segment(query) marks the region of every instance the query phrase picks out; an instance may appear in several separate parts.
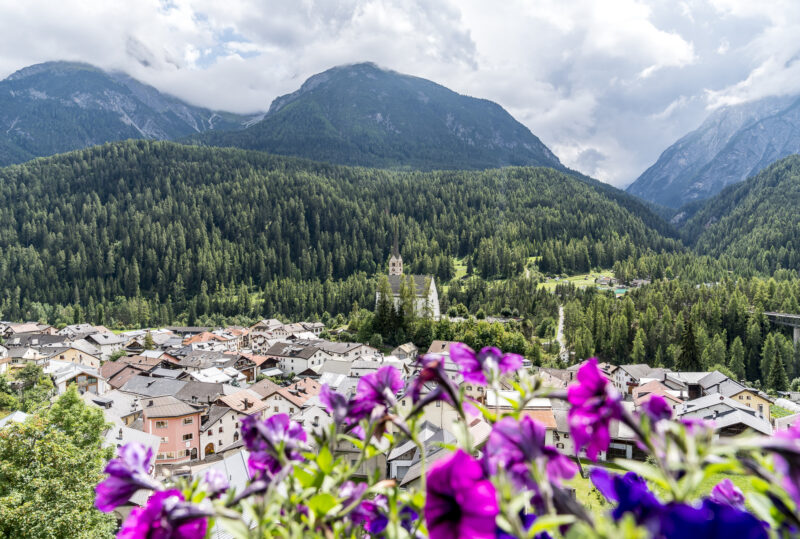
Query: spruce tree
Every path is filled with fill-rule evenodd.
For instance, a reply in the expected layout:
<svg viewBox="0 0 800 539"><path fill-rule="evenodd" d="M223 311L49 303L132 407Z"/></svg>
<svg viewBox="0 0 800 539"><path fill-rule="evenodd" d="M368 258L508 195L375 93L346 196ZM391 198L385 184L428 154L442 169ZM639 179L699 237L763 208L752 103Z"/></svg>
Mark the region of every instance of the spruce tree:
<svg viewBox="0 0 800 539"><path fill-rule="evenodd" d="M740 337L737 336L732 343L730 347L730 354L729 367L738 380L745 380L745 367L744 358L745 354L743 345Z"/></svg>
<svg viewBox="0 0 800 539"><path fill-rule="evenodd" d="M690 317L685 322L682 338L680 352L676 362L676 370L684 372L699 372L702 368L700 358L695 337L693 323Z"/></svg>
<svg viewBox="0 0 800 539"><path fill-rule="evenodd" d="M768 387L777 391L787 391L789 387L789 381L780 354L774 354L771 359L768 378L767 379L767 385Z"/></svg>

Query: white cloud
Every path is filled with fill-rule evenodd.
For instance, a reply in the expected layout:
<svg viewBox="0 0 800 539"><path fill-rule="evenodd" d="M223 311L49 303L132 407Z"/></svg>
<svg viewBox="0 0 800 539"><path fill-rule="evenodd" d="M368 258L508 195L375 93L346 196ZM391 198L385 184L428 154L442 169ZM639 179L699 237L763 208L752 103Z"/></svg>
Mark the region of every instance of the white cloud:
<svg viewBox="0 0 800 539"><path fill-rule="evenodd" d="M508 0L488 3L481 0L235 0L98 0L24 1L0 0L0 77L32 63L55 59L82 60L107 68L123 69L133 76L198 105L240 112L264 111L275 96L295 90L308 76L338 64L371 61L395 70L428 78L463 93L499 102L543 140L568 165L617 185L627 184L652 163L666 146L702 121L705 105L718 106L771 94L800 91L799 4L791 0L758 3L747 0L686 0L676 4L669 0Z"/></svg>

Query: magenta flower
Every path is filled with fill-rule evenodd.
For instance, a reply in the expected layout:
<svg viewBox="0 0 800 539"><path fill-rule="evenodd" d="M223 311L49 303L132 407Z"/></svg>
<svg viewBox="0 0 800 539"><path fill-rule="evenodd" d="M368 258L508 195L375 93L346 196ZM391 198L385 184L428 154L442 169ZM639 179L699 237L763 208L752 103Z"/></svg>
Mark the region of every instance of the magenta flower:
<svg viewBox="0 0 800 539"><path fill-rule="evenodd" d="M134 493L140 489L157 490L163 488L159 483L150 477L149 471L153 457L152 450L137 442L133 442L123 445L118 452L119 456L108 463L104 472L110 476L95 487L96 494L95 505L100 511L111 512L118 506L126 504Z"/></svg>
<svg viewBox="0 0 800 539"><path fill-rule="evenodd" d="M796 504L800 506L800 422L796 422L791 428L775 432L773 437L767 439L761 446L774 453L774 459L775 469L784 476L783 486L788 494L792 497Z"/></svg>
<svg viewBox="0 0 800 539"><path fill-rule="evenodd" d="M421 367L410 384L407 393L415 404L419 402L418 409L429 403L440 399L454 406L458 391L444 369L445 357L434 354L427 354L417 357L417 364ZM421 398L423 390L429 384L433 386L421 403Z"/></svg>
<svg viewBox="0 0 800 539"><path fill-rule="evenodd" d="M204 538L207 530L207 522L206 518L209 514L190 504L184 502L184 498L181 492L177 490L157 491L149 498L145 506L134 508L122 526L117 536L118 539L200 539Z"/></svg>
<svg viewBox="0 0 800 539"><path fill-rule="evenodd" d="M665 399L659 395L654 394L642 404L642 410L652 423L655 423L662 420L668 420L672 418L672 409Z"/></svg>
<svg viewBox="0 0 800 539"><path fill-rule="evenodd" d="M501 469L506 470L518 488L536 489L528 464L537 462L545 465L546 474L549 481L560 487L561 479L568 479L574 476L577 470L576 464L553 447L545 445L546 427L528 417L524 417L518 422L510 417L506 417L494 424L485 449L485 456L489 474L494 475Z"/></svg>
<svg viewBox="0 0 800 539"><path fill-rule="evenodd" d="M359 381L350 411L350 416L358 420L369 416L376 407L380 406L385 410L395 405L397 393L402 390L404 385L401 374L395 367L389 366L380 367L376 372L365 375Z"/></svg>
<svg viewBox="0 0 800 539"><path fill-rule="evenodd" d="M570 431L575 441L576 450L586 447L587 457L595 462L599 452L607 450L610 442L609 426L611 421L620 419L622 415L621 396L603 375L597 366L597 358L590 358L577 372L577 382L568 387L568 399L572 406L568 414Z"/></svg>
<svg viewBox="0 0 800 539"><path fill-rule="evenodd" d="M510 353L504 354L496 347L485 347L477 354L469 347L462 343L455 343L450 346L450 357L461 369L460 371L465 381L487 385L487 374L493 377L500 373L508 373L518 370L522 365L522 356Z"/></svg>
<svg viewBox="0 0 800 539"><path fill-rule="evenodd" d="M248 466L253 475L274 475L284 468L289 462L303 460L301 453L307 439L306 433L298 423L291 420L287 414L276 414L264 421L260 420L256 413L243 419L241 428L243 441L250 454L248 461Z"/></svg>
<svg viewBox="0 0 800 539"><path fill-rule="evenodd" d="M481 465L471 456L459 449L450 456L435 463L430 469L427 476L427 493L424 512L430 539L455 539L462 538L489 539L494 537L496 527L495 522L499 509L494 486L484 475Z"/></svg>
<svg viewBox="0 0 800 539"><path fill-rule="evenodd" d="M737 487L733 483L730 479L726 478L712 488L709 498L716 503L729 505L743 511L745 507L745 498L743 492Z"/></svg>

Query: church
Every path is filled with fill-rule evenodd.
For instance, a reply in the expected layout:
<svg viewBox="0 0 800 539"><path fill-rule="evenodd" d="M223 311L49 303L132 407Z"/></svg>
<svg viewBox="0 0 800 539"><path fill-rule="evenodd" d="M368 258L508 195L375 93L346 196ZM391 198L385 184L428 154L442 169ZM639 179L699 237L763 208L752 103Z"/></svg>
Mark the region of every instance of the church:
<svg viewBox="0 0 800 539"><path fill-rule="evenodd" d="M430 275L409 275L413 280L415 288L415 315L419 317L429 316L434 320L440 320L440 306L434 277ZM399 303L401 283L406 282L409 276L403 275L403 261L395 242L389 262L389 271L388 280L393 297L393 302L396 307ZM380 298L380 292L376 292L376 305Z"/></svg>

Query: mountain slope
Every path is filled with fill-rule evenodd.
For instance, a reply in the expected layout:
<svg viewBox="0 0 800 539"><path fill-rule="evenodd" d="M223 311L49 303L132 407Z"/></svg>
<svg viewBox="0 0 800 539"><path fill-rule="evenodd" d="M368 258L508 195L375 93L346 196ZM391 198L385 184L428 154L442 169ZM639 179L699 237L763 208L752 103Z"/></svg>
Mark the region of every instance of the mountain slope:
<svg viewBox="0 0 800 539"><path fill-rule="evenodd" d="M164 94L122 73L104 71L86 64L62 62L49 62L28 67L16 72L0 83L0 165L21 162L35 157L50 155L106 142L131 138L174 139L194 133L220 129L236 129L242 127L243 117L227 113L220 113L189 105L173 97Z"/></svg>
<svg viewBox="0 0 800 539"><path fill-rule="evenodd" d="M695 243L695 249L700 253L715 256L725 255L747 259L759 270L771 273L779 267L797 270L800 265L800 156L792 156L783 159L742 183L728 187L707 202L686 224L683 230L688 238Z"/></svg>
<svg viewBox="0 0 800 539"><path fill-rule="evenodd" d="M257 291L278 279L327 281L383 271L391 247L394 224L399 223L402 253L409 271L450 278L453 257L472 256L477 273L486 276L520 275L529 257L547 253L554 270L588 271L591 266L604 266L648 250L673 250L679 245L645 224L643 220L583 182L550 168L510 168L478 171L397 172L329 165L241 150L185 146L167 142L127 141L37 160L0 169L0 298L0 311L38 301L47 304L112 302L117 296L169 299L181 310L192 300L208 303L208 295L221 287L252 285Z"/></svg>
<svg viewBox="0 0 800 539"><path fill-rule="evenodd" d="M389 168L438 169L482 169L509 165L562 167L557 157L533 134L496 103L461 95L430 81L382 69L370 63L336 67L311 77L296 92L276 98L263 120L242 131L234 133L215 133L194 137L195 141L212 146L231 146L342 164Z"/></svg>
<svg viewBox="0 0 800 539"><path fill-rule="evenodd" d="M627 191L647 200L674 208L678 208L689 202L705 199L717 193L727 186L744 180L781 158L800 151L800 100L795 96L766 98L755 102L721 108L710 115L698 129L686 135L662 153L657 162L628 187Z"/></svg>

